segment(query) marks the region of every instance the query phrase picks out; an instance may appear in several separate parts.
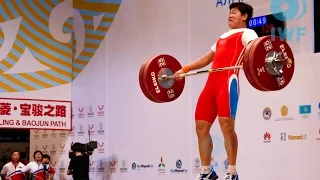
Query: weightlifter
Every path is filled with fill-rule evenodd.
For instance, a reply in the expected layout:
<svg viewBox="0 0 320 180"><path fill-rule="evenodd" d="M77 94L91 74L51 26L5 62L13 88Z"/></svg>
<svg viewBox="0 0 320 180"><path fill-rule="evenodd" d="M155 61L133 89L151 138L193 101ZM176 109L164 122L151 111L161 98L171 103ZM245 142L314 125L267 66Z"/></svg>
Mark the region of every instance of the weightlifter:
<svg viewBox="0 0 320 180"><path fill-rule="evenodd" d="M210 73L204 88L199 96L195 112L196 126L196 131L198 139L198 144L201 162L201 171L196 180L213 180L218 179L218 176L214 170L210 165L213 146L210 134L210 129L217 116L224 138L224 143L227 154L228 162L228 171L224 179L227 180L240 180L236 168L236 164L238 144L237 135L235 131L235 121L239 96L239 70L228 70L230 71L225 71ZM253 15L253 8L248 4L241 2L238 2L230 4L229 9L228 23L230 28L229 31L221 35L213 45L208 53L192 63L185 66L180 70L175 73L175 79L180 80L179 74L186 73L190 71L202 68L208 65L212 62L212 68L221 68L241 65L244 51L249 42L259 37L253 30L246 28Z"/></svg>

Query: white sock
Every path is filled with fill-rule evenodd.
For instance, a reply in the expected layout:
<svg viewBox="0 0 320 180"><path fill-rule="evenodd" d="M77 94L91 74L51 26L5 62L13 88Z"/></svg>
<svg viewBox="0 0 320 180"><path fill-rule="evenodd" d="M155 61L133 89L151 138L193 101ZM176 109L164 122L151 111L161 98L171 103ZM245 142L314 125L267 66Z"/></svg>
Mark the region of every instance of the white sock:
<svg viewBox="0 0 320 180"><path fill-rule="evenodd" d="M228 165L228 172L233 175L237 174L236 167L235 165Z"/></svg>
<svg viewBox="0 0 320 180"><path fill-rule="evenodd" d="M201 174L208 174L210 171L210 166L201 166L200 173Z"/></svg>

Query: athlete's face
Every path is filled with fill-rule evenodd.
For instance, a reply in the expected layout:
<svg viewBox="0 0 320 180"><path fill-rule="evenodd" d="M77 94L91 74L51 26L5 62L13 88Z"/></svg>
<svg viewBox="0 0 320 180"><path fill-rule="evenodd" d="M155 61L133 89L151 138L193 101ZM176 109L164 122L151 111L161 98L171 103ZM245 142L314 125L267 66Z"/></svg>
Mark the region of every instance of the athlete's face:
<svg viewBox="0 0 320 180"><path fill-rule="evenodd" d="M18 152L14 152L12 155L12 157L11 157L13 161L19 161L20 157L19 153Z"/></svg>
<svg viewBox="0 0 320 180"><path fill-rule="evenodd" d="M41 161L42 160L42 156L41 153L37 152L35 155L35 160L37 161Z"/></svg>
<svg viewBox="0 0 320 180"><path fill-rule="evenodd" d="M234 8L230 10L228 18L228 22L229 26L231 29L240 28L244 28L246 24L247 14L242 15L241 12L236 8Z"/></svg>
<svg viewBox="0 0 320 180"><path fill-rule="evenodd" d="M44 163L49 163L49 159L47 158L43 158L42 161Z"/></svg>

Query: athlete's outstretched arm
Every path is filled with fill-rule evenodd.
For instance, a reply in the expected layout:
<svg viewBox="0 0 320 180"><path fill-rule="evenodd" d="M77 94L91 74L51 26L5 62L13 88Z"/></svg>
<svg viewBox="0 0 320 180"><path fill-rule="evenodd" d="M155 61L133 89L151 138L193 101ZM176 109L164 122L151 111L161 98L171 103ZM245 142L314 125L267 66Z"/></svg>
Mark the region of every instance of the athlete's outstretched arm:
<svg viewBox="0 0 320 180"><path fill-rule="evenodd" d="M174 75L176 80L181 80L182 78L178 75L191 71L203 68L204 67L211 63L213 61L215 53L215 50L216 44L214 44L209 52L198 59L189 64L185 66L181 69L176 72L175 73Z"/></svg>
<svg viewBox="0 0 320 180"><path fill-rule="evenodd" d="M206 54L201 57L193 62L187 65L190 71L199 69L204 67L211 63L213 61L214 55L215 54L214 51L210 50L212 51L210 51Z"/></svg>

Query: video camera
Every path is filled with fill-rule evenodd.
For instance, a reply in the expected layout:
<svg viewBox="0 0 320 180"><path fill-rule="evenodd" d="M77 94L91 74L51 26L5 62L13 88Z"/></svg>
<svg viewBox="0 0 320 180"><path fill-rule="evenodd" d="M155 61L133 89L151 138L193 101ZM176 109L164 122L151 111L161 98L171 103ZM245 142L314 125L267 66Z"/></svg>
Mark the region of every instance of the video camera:
<svg viewBox="0 0 320 180"><path fill-rule="evenodd" d="M74 157L75 157L75 152L80 152L84 155L88 155L89 156L93 154L94 149L97 149L98 146L97 141L91 141L85 144L79 143L80 142L73 143L72 141L71 146L71 151L69 153L69 157L70 159Z"/></svg>

